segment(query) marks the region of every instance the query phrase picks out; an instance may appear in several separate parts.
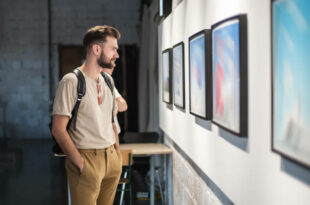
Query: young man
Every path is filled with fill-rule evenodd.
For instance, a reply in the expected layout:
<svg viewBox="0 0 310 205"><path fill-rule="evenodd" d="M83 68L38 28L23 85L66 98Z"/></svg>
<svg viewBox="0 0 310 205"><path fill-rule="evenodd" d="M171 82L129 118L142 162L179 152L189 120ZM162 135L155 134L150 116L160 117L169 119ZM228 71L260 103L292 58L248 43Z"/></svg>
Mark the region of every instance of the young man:
<svg viewBox="0 0 310 205"><path fill-rule="evenodd" d="M86 32L83 39L83 45L86 52L86 60L78 69L82 72L85 78L86 87L86 91L85 95L82 99L79 108L76 121L76 129L71 125L67 132L66 127L71 117L72 110L77 100L77 77L72 73L66 74L59 83L54 101L53 112L53 123L52 131L53 135L65 154L67 155L66 162L66 170L70 188L71 200L73 205L108 205L112 205L121 172L121 159L118 136L115 124L112 119L117 108L114 96L100 73L102 68L114 68L116 59L120 57L117 52L118 46L117 40L120 38L120 34L115 28L108 26L95 26Z"/></svg>
<svg viewBox="0 0 310 205"><path fill-rule="evenodd" d="M118 91L116 87L114 85L114 89L116 102L118 108L117 112L125 112L128 108L127 102L125 100ZM112 75L115 67L111 68L103 68L102 71L106 73L112 78ZM115 122L117 129L118 134L120 134L121 131L120 126L118 122L117 115L117 113L115 113Z"/></svg>

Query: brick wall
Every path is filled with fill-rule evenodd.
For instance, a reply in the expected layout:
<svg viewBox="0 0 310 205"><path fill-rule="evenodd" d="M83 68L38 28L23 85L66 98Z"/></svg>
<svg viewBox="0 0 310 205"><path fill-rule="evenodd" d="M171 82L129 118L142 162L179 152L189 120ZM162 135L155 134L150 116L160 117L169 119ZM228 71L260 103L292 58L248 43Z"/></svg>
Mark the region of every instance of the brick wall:
<svg viewBox="0 0 310 205"><path fill-rule="evenodd" d="M108 24L117 27L123 35L120 41L121 44L136 44L138 40L136 29L139 22L139 17L140 1L136 0L127 1L123 0L107 1L109 0L76 1L70 0L66 1L56 0L51 0L52 8L52 75L50 80L48 65L48 26L47 1L38 0L26 1L18 0L14 1L0 0L0 86L0 137L29 138L49 138L48 124L50 119L49 114L50 95L49 91L51 82L53 95L58 81L58 45L81 45L83 35L86 29L94 25L101 24Z"/></svg>
<svg viewBox="0 0 310 205"><path fill-rule="evenodd" d="M233 204L231 201L207 175L201 171L199 167L188 157L180 147L173 142L169 139L171 138L165 137L165 142L173 151L173 204L184 205L218 205L222 204L229 205Z"/></svg>
<svg viewBox="0 0 310 205"><path fill-rule="evenodd" d="M48 72L47 68L48 64L47 45L47 10L45 1L38 0L28 1L16 0L18 1L1 0L0 5L0 81L0 103L5 113L5 119L1 118L2 126L6 126L3 136L12 137L38 138L47 135L48 131L47 127L48 121Z"/></svg>

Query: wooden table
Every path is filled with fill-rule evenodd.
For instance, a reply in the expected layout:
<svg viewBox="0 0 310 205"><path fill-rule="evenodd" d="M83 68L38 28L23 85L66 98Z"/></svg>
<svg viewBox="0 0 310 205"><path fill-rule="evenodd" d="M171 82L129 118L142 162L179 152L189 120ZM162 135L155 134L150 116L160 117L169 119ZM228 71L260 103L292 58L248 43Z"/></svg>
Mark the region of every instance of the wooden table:
<svg viewBox="0 0 310 205"><path fill-rule="evenodd" d="M127 149L131 149L134 155L138 156L138 155L142 156L146 155L163 154L170 154L172 153L172 149L171 149L167 146L163 144L157 143L135 143L131 144L120 144L120 149L124 149L123 150Z"/></svg>
<svg viewBox="0 0 310 205"><path fill-rule="evenodd" d="M154 205L154 169L155 165L154 164L154 156L157 155L164 155L164 156L168 155L168 164L166 158L167 157L164 157L165 163L167 166L168 184L166 184L166 189L165 189L168 202L169 205L172 205L172 152L174 151L167 146L163 144L157 143L136 143L134 144L120 144L120 149L124 149L122 150L128 149L132 150L133 156L133 157L146 156L150 156L150 205Z"/></svg>

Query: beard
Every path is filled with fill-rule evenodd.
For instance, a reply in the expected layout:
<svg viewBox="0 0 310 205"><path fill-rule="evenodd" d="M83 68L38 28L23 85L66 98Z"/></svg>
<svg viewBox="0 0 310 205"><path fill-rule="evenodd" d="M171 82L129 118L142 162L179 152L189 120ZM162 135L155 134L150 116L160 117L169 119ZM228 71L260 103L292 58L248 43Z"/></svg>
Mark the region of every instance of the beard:
<svg viewBox="0 0 310 205"><path fill-rule="evenodd" d="M103 56L103 52L101 52L101 54L99 58L97 59L97 63L101 68L105 68L112 69L115 65L115 63L111 61L115 60L113 59L111 59L110 62L107 62L107 61L104 55Z"/></svg>

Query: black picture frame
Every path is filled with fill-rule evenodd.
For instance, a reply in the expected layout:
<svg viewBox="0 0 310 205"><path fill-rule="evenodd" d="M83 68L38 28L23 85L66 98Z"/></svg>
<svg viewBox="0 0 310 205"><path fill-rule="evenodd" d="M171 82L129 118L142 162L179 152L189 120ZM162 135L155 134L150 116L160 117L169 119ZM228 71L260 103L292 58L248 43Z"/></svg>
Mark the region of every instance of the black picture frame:
<svg viewBox="0 0 310 205"><path fill-rule="evenodd" d="M158 14L160 18L164 18L168 16L172 11L172 0L158 0Z"/></svg>
<svg viewBox="0 0 310 205"><path fill-rule="evenodd" d="M190 114L203 119L208 120L212 120L212 85L211 50L211 34L210 29L205 29L198 32L189 37L189 93L189 106ZM190 82L193 75L193 71L191 65L192 62L195 63L195 59L193 58L197 56L191 53L196 51L191 51L191 46L194 46L194 41L201 37L205 38L204 39L204 53L201 58L204 62L204 66L202 66L204 70L204 74L201 75L202 79L201 82L206 84L202 87L205 91L202 94L205 96L201 96L199 100L206 102L199 104L194 99L195 96L199 98L196 94L193 94L194 88L196 82ZM203 112L198 112L193 109L193 104L195 104L195 110L197 106L206 110Z"/></svg>
<svg viewBox="0 0 310 205"><path fill-rule="evenodd" d="M308 49L302 45L308 45L307 43L308 37L300 37L300 30L296 29L292 29L292 22L288 23L282 18L278 17L280 21L276 22L277 14L275 11L276 4L286 3L276 0L271 0L271 34L271 76L271 94L272 92L271 101L271 150L276 153L296 163L306 169L310 171L310 157L303 153L302 146L309 144L304 141L305 133L304 126L300 125L309 125L309 121L303 123L301 119L305 119L303 115L308 115L309 113L305 112L303 105L308 104L307 98L304 96L299 99L292 97L292 93L294 95L300 92L296 87L300 87L307 88L307 85L300 85L300 83L306 82L299 78L294 79L294 76L297 76L295 70L308 78L308 76L300 70L307 68L309 64L307 56L302 56L305 52L308 56ZM297 102L299 113L299 122L292 118L292 107L286 104L282 104L283 108L278 107L276 95L281 92L287 95L283 98L283 94L278 97L282 99L282 102L290 101L291 105L294 105L293 101ZM284 76L281 72L285 72L287 77L288 73L292 76L291 83L284 81L281 83L291 84L292 91L288 92L289 91L284 92L285 88L276 85ZM281 67L280 64L284 62L288 65L291 63L291 58L296 59L298 54L298 65L291 69L287 66ZM283 8L278 8L281 15L294 15L294 13L290 13L287 8L283 4ZM276 112L281 112L282 119L285 118L289 119L286 123L282 123ZM284 131L279 140L276 132L282 133L277 131L277 127ZM290 45L294 44L295 52L291 52ZM284 33L287 38L281 38L285 40L278 41ZM309 15L301 12L299 15ZM285 27L285 33L280 29ZM303 34L303 36L309 36L304 34ZM283 61L280 56L284 59ZM296 7L298 9L297 4Z"/></svg>
<svg viewBox="0 0 310 205"><path fill-rule="evenodd" d="M172 74L172 50L173 49L169 48L163 51L162 52L162 94L163 102L167 103L168 104L172 104L172 82L173 75ZM165 55L167 55L167 60L170 62L166 63L165 62ZM165 76L166 73L169 76ZM166 88L166 86L168 86L168 90ZM164 79L167 77L168 77L168 79ZM166 92L168 91L168 93ZM166 95L168 94L168 96Z"/></svg>
<svg viewBox="0 0 310 205"><path fill-rule="evenodd" d="M181 42L173 46L172 51L172 57L173 79L173 101L175 106L183 110L185 110L185 71L184 52L184 44L185 43ZM180 105L177 101L177 99L178 99L176 95L176 81L178 76L176 73L176 65L177 65L175 61L175 52L178 50L176 49L181 49L181 65L179 65L183 68L181 68L182 78L180 82L182 87L181 89L182 95L182 101Z"/></svg>
<svg viewBox="0 0 310 205"><path fill-rule="evenodd" d="M211 26L212 40L212 61L213 83L212 95L213 99L213 104L212 111L213 117L212 122L220 127L225 130L237 136L242 137L247 137L248 133L248 76L247 53L247 14L239 14L220 21L216 23ZM240 23L239 24L239 58L232 59L238 61L237 65L239 64L239 73L239 89L232 89L240 92L237 94L238 98L234 97L235 93L231 94L230 90L223 92L228 93L236 99L232 104L234 108L237 108L237 112L233 109L228 109L226 105L226 109L227 112L223 111L226 102L230 103L232 101L226 100L218 100L217 97L221 96L222 90L220 89L228 88L220 85L217 83L222 82L222 77L219 81L218 78L219 74L215 72L218 67L216 63L228 60L226 56L220 60L215 63L217 59L217 55L214 51L219 48L215 47L215 42L219 40L214 37L214 35L220 36L218 32L222 29L228 28L236 22ZM236 119L230 120L231 116L235 117L235 115L231 115L231 111L232 112L238 113L236 118L240 118L239 119L238 125L234 124ZM226 116L226 122L224 117L218 115L217 113L220 106L222 110L220 113L228 113ZM236 83L231 79L233 83L231 83L234 87ZM234 105L238 103L234 103L239 101L239 105ZM237 126L239 129L234 128ZM223 53L220 50L219 53ZM221 122L221 118L223 119Z"/></svg>

